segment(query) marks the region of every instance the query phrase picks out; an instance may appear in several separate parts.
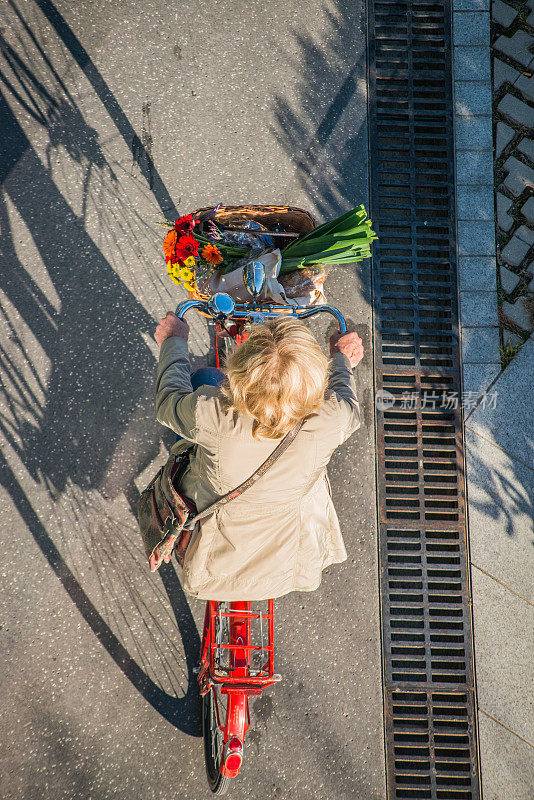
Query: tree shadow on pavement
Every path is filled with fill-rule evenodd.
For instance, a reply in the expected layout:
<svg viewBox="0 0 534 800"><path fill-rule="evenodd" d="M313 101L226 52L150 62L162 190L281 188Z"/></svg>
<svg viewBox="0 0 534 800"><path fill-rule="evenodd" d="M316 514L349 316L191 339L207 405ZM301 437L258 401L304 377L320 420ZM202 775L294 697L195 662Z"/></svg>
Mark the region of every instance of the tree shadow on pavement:
<svg viewBox="0 0 534 800"><path fill-rule="evenodd" d="M365 7L345 0L337 0L334 10L325 10L327 29L320 42L296 29L292 32L298 48L298 60L300 79L296 85L296 99L288 100L285 94L278 95L274 102L272 134L293 161L300 186L313 201L322 217L326 219L334 217L368 199L356 194L355 189L361 186L362 180L355 180L355 173L367 174L366 67L365 34ZM287 60L295 58L291 55L284 54Z"/></svg>
<svg viewBox="0 0 534 800"><path fill-rule="evenodd" d="M494 431L479 423L472 429L469 418L466 422L466 451L468 456L469 502L471 517L470 523L472 535L477 537L478 553L486 536L493 541L493 547L500 546L498 536L501 532L511 539L515 539L516 546L523 546L527 554L534 543L534 477L531 466L512 457L504 448L506 436Z"/></svg>
<svg viewBox="0 0 534 800"><path fill-rule="evenodd" d="M161 434L154 420L153 378L155 370L154 356L143 338L152 336L155 321L121 280L84 226L91 173L113 191L117 183L117 166L106 159L97 130L87 124L46 45L50 32L37 16L30 25L14 2L9 3L15 18L8 40L0 38L0 126L5 142L0 158L0 179L4 188L0 203L2 262L0 289L3 293L0 323L7 335L0 351L3 382L0 431L5 437L5 459L1 468L1 480L41 550L75 605L112 658L147 701L175 726L193 735L199 735L198 695L192 668L201 644L193 617L172 566L160 570L166 598L152 589L145 591L160 607L170 601L182 638L187 669L185 694L181 699L161 688L149 674L154 665L140 667L116 633L117 626L105 620L117 611L99 609L64 553L64 546L49 532L28 492L35 485L37 497L47 493L50 503L70 503L71 520L77 527L83 514L91 539L80 541L80 547L91 546L91 557L102 584L113 580L111 567L102 554L110 547L110 526L125 523L124 539L140 537L125 505L118 507L118 516L106 511L106 499L130 492L133 479L159 454ZM175 208L147 153L135 136L133 128L76 37L50 2L37 3L93 86L120 133L134 153L142 175L149 180L160 209L171 215ZM74 165L83 166L81 213L77 215L53 178L50 158L60 145ZM57 300L53 304L28 266L20 260L17 236L20 222L28 232ZM42 142L43 132L49 137L42 160L18 119L19 111ZM115 600L131 588L118 551L114 568L119 574ZM102 507L83 507L75 488L103 498ZM149 634L153 641L147 607L131 601ZM137 576L149 572L141 549L130 557L137 563ZM130 452L126 467L115 455L121 450ZM116 213L126 218L130 212L125 201ZM92 524L108 513L109 525ZM17 232L11 222L17 216Z"/></svg>

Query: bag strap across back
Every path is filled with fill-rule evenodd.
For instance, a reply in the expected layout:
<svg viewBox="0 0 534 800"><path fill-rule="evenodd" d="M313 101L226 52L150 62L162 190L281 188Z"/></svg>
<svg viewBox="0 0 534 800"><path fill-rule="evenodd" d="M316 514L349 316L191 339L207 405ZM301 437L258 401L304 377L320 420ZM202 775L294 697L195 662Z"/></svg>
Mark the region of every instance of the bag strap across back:
<svg viewBox="0 0 534 800"><path fill-rule="evenodd" d="M192 528L196 522L209 515L219 507L224 505L239 496L261 478L289 446L306 420L303 419L298 422L286 435L268 457L254 473L245 481L237 487L220 498L194 517L189 519L184 527L188 529Z"/></svg>

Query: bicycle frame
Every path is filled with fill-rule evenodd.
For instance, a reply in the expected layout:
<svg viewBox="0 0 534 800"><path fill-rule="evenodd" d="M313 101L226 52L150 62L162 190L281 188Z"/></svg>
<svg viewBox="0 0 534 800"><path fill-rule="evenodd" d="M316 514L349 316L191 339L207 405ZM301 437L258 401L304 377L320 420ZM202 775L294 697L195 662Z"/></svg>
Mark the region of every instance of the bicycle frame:
<svg viewBox="0 0 534 800"><path fill-rule="evenodd" d="M239 346L248 338L248 331L243 330L244 324L244 320L240 323L232 323L229 329L231 336L235 343ZM220 322L216 322L215 337L216 368L220 368L221 362L219 347L220 340L228 336L228 332L223 327Z"/></svg>

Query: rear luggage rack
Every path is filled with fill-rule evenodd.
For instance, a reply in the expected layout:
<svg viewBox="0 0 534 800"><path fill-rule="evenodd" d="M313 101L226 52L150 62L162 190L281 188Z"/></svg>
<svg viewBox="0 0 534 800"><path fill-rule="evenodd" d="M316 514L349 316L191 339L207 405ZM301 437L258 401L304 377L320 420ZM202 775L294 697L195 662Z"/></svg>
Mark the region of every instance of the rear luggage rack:
<svg viewBox="0 0 534 800"><path fill-rule="evenodd" d="M230 684L234 681L229 675L233 660L238 654L241 659L246 652L246 665L248 676L254 678L255 683L271 683L280 679L274 672L274 600L267 600L267 610L262 609L259 603L247 603L251 608L233 610L228 602L221 602L213 605L210 611L213 624L213 638L210 649L211 672L214 680ZM245 645L239 641L231 642L230 624L236 622L246 625L249 644ZM243 676L234 679L243 682Z"/></svg>

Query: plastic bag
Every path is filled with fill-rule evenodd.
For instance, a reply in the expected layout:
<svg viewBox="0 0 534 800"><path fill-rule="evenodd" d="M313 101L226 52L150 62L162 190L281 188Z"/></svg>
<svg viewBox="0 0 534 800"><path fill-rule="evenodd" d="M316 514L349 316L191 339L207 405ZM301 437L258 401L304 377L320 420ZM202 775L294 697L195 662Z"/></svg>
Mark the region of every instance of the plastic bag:
<svg viewBox="0 0 534 800"><path fill-rule="evenodd" d="M273 247L274 243L270 236L256 236L249 233L240 233L233 231L223 231L220 235L220 239L223 243L237 247L258 248L264 249ZM243 223L232 223L232 227L238 227L245 231L264 231L268 233L268 229L260 223L254 220L248 220Z"/></svg>
<svg viewBox="0 0 534 800"><path fill-rule="evenodd" d="M307 267L283 274L278 279L280 284L284 287L287 298L309 297L317 291L323 294L323 287L326 276L325 268L319 267Z"/></svg>
<svg viewBox="0 0 534 800"><path fill-rule="evenodd" d="M296 305L295 301L289 301L282 286L278 282L277 278L281 264L281 254L279 248L260 254L252 260L260 261L264 265L266 276L264 286L260 295L261 300L290 305ZM216 273L210 278L209 285L204 284L202 290L210 296L216 292L226 292L237 302L247 302L252 299L244 283L243 274L243 265L226 274Z"/></svg>
<svg viewBox="0 0 534 800"><path fill-rule="evenodd" d="M279 276L279 272L281 264L281 253L278 248L261 254L253 259L262 262L265 268L266 277L263 289L260 295L260 300L296 307L301 306L326 304L326 298L322 290L326 274L324 269L320 267L309 267ZM197 283L199 292L210 297L216 292L225 292L231 295L234 301L241 303L250 301L251 297L244 283L243 265L226 274L217 273Z"/></svg>

